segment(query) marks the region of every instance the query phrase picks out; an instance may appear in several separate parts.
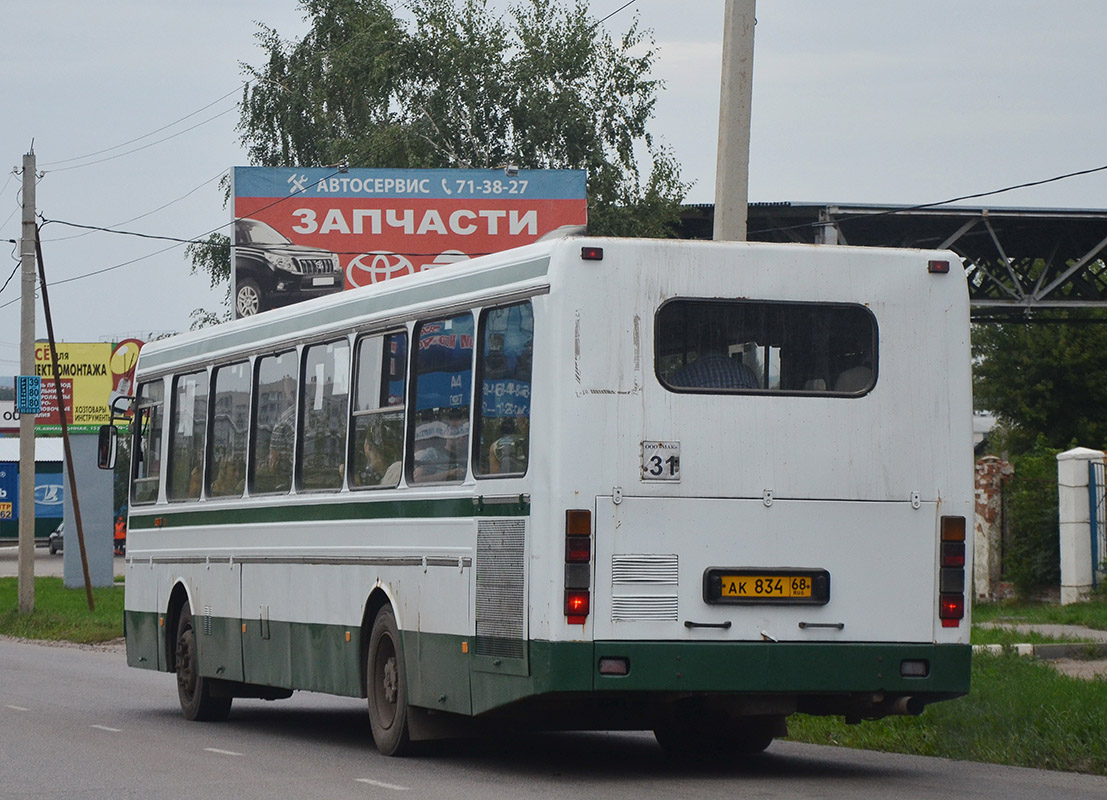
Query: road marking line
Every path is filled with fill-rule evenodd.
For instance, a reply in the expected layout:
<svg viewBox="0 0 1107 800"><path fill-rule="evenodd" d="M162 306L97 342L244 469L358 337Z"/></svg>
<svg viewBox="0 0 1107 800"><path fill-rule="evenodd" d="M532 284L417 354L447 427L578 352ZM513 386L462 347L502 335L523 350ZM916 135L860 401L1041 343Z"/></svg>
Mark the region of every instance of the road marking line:
<svg viewBox="0 0 1107 800"><path fill-rule="evenodd" d="M409 787L392 784L370 779L359 778L355 781L382 788L400 791L406 791L411 789Z"/></svg>
<svg viewBox="0 0 1107 800"><path fill-rule="evenodd" d="M121 732L121 729L100 725L90 725L91 728L100 730L108 732L112 732L116 733Z"/></svg>
<svg viewBox="0 0 1107 800"><path fill-rule="evenodd" d="M5 707L9 709L23 712L27 712L31 709L23 707L14 705L6 705Z"/></svg>
<svg viewBox="0 0 1107 800"><path fill-rule="evenodd" d="M226 750L215 748L204 748L206 751L218 754L233 756L242 756L242 753Z"/></svg>

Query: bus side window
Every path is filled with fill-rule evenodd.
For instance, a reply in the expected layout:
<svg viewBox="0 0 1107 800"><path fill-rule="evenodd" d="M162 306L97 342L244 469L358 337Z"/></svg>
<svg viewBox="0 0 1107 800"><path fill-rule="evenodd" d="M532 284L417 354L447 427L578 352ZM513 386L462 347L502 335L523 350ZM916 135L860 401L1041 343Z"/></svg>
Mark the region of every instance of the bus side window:
<svg viewBox="0 0 1107 800"><path fill-rule="evenodd" d="M478 407L477 440L474 458L475 469L479 477L518 475L526 474L529 453L529 422L534 324L532 307L529 301L520 304L484 311L481 318L478 358L478 378L482 398Z"/></svg>
<svg viewBox="0 0 1107 800"><path fill-rule="evenodd" d="M459 482L466 478L469 447L469 433L472 380L472 360L474 348L474 326L472 314L468 312L451 318L426 321L416 324L412 377L413 383L413 403L408 466L408 477L412 483Z"/></svg>
<svg viewBox="0 0 1107 800"><path fill-rule="evenodd" d="M348 407L350 366L349 343L345 339L307 347L304 352L302 384L303 388L300 418L301 434L299 438L299 487L306 489L340 489L343 483Z"/></svg>
<svg viewBox="0 0 1107 800"><path fill-rule="evenodd" d="M281 354L258 359L256 368L254 421L252 428L250 462L250 491L256 493L286 493L291 489L294 450L297 383L297 360L295 351L288 351Z"/></svg>
<svg viewBox="0 0 1107 800"><path fill-rule="evenodd" d="M207 417L208 377L206 370L177 376L174 380L172 418L169 434L170 440L167 494L169 500L194 500L200 497L202 484Z"/></svg>
<svg viewBox="0 0 1107 800"><path fill-rule="evenodd" d="M396 332L363 338L358 342L356 378L352 414L353 435L350 440L351 447L348 462L351 466L348 483L353 488L384 488L397 486L401 478L407 357L407 332Z"/></svg>
<svg viewBox="0 0 1107 800"><path fill-rule="evenodd" d="M208 476L209 484L206 490L211 497L242 497L245 484L251 386L249 364L244 361L216 368L213 379L212 422L209 452Z"/></svg>
<svg viewBox="0 0 1107 800"><path fill-rule="evenodd" d="M132 503L137 504L149 504L157 501L161 469L161 445L162 441L164 385L161 379L138 386L136 403L134 453L132 459Z"/></svg>

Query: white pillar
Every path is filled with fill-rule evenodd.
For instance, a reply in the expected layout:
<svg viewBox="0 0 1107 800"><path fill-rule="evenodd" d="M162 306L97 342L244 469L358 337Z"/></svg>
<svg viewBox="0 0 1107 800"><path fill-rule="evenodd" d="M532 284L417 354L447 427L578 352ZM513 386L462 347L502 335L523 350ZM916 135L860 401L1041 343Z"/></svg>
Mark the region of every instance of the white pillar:
<svg viewBox="0 0 1107 800"><path fill-rule="evenodd" d="M1105 452L1086 448L1075 448L1058 455L1059 529L1060 540L1061 604L1070 604L1087 599L1093 587L1093 571L1091 537L1091 519L1089 499L1089 462L1103 462Z"/></svg>

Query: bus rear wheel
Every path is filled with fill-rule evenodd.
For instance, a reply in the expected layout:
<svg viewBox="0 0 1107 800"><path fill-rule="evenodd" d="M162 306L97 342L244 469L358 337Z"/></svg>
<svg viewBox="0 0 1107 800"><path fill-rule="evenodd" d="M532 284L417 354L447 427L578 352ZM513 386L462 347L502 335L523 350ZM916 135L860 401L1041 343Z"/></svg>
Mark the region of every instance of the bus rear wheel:
<svg viewBox="0 0 1107 800"><path fill-rule="evenodd" d="M408 710L406 694L406 682L402 647L393 611L388 605L380 609L374 621L368 647L366 675L366 690L373 738L380 753L387 756L400 756L410 752L411 746L408 725Z"/></svg>
<svg viewBox="0 0 1107 800"><path fill-rule="evenodd" d="M212 697L210 680L201 676L196 641L191 612L187 605L182 609L178 624L175 651L175 660L179 701L184 715L188 719L194 721L223 721L228 717L232 701L232 697Z"/></svg>

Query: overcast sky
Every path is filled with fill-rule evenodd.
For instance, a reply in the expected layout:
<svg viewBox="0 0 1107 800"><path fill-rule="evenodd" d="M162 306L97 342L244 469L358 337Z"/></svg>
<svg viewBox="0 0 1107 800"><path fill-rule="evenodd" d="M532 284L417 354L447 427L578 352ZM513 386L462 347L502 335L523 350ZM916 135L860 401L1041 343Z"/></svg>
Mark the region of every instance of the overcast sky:
<svg viewBox="0 0 1107 800"><path fill-rule="evenodd" d="M914 204L938 201L1107 165L1107 62L1101 52L1107 12L1104 0L901 0L760 0L757 11L749 200L768 201ZM217 180L229 167L248 163L234 131L242 77L239 62L260 63L254 35L259 20L293 39L306 29L294 0L193 0L187 4L138 0L22 0L4 5L5 46L0 52L0 157L0 239L19 239L20 176L10 173L33 143L42 177L37 186L37 207L44 218L180 238L200 237L228 222ZM95 341L187 329L192 309L220 305L224 293L209 290L204 276L191 276L182 248L166 242L78 230L53 223L43 229L44 257L57 336L67 341ZM656 75L666 81L651 129L673 148L687 180L694 181L689 202L713 202L723 0L638 0L603 23L616 36L637 16L661 47ZM999 207L1107 208L1107 171L972 202ZM18 372L19 274L0 293L0 374ZM597 19L617 10L626 0L591 0ZM0 264L0 285L18 265L18 248L4 243L12 255ZM46 335L40 309L37 335Z"/></svg>

